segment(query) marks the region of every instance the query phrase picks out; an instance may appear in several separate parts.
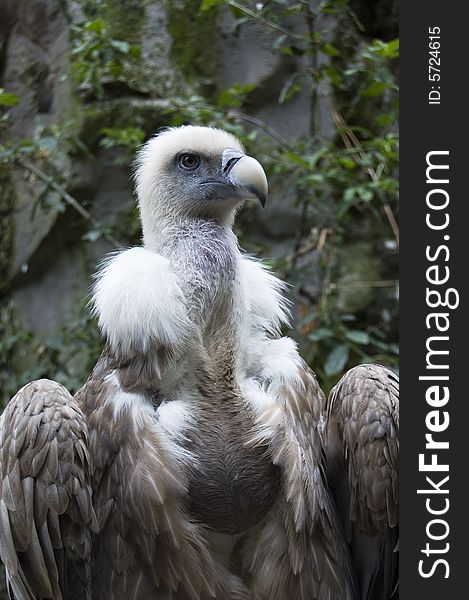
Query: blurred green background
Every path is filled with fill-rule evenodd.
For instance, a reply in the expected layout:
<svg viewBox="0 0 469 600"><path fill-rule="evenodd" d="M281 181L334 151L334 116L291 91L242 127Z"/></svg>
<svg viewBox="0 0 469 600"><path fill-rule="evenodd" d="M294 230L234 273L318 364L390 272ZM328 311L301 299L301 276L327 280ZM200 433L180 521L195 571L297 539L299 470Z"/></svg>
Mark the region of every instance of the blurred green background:
<svg viewBox="0 0 469 600"><path fill-rule="evenodd" d="M294 308L294 336L327 392L347 368L361 362L379 362L398 369L398 188L397 1L389 0L287 1L205 0L1 0L0 13L0 408L26 381L41 377L56 379L73 391L83 384L101 349L101 340L85 305L92 276L101 257L112 248L139 244L140 229L130 177L132 160L139 145L163 126L186 123L217 125L237 134L268 171L271 193L267 209L248 205L237 220L237 231L243 248L266 259L289 284Z"/></svg>

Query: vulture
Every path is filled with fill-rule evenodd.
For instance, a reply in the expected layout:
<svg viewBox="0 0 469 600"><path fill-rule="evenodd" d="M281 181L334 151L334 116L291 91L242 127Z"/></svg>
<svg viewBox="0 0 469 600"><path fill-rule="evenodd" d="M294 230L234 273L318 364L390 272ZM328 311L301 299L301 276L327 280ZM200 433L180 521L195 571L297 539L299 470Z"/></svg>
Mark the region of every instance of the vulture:
<svg viewBox="0 0 469 600"><path fill-rule="evenodd" d="M313 372L301 358L293 340L280 334L290 317L283 284L261 262L240 252L232 227L237 210L250 199L266 202L268 187L263 168L230 133L209 127L185 126L165 130L146 142L137 159L135 181L143 232L143 245L113 253L101 264L92 289L92 307L105 341L104 350L86 383L73 397L61 384L44 379L26 384L9 403L0 420L0 555L4 565L11 600L386 600L396 596L398 407L396 376L382 366L362 365L348 372L326 400Z"/></svg>

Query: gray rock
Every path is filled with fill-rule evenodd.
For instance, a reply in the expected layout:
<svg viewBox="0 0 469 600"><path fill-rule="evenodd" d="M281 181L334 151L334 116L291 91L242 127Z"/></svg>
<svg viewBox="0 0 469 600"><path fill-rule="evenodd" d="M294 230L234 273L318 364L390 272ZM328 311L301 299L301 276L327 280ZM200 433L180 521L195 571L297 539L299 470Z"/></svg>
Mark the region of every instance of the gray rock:
<svg viewBox="0 0 469 600"><path fill-rule="evenodd" d="M49 125L65 122L70 114L70 85L63 77L68 68L68 26L58 0L24 0L14 4L8 3L0 9L12 25L5 35L4 63L2 74L2 85L9 91L17 94L20 99L19 104L11 109L8 136L13 143L28 139L34 144ZM17 166L11 175L15 204L13 212L13 245L8 278L14 277L28 261L52 227L59 213L59 199L55 193L49 191L44 183L38 180L26 169ZM59 141L51 138L51 145L40 150L53 168L63 176L69 170L70 160Z"/></svg>
<svg viewBox="0 0 469 600"><path fill-rule="evenodd" d="M48 263L43 270L34 277L26 279L24 284L20 281L11 294L14 307L25 328L40 336L46 335L57 330L62 323L72 322L78 318L82 303L89 292L89 287L91 282L89 262L88 258L79 247L72 247L55 256L51 253L43 258Z"/></svg>

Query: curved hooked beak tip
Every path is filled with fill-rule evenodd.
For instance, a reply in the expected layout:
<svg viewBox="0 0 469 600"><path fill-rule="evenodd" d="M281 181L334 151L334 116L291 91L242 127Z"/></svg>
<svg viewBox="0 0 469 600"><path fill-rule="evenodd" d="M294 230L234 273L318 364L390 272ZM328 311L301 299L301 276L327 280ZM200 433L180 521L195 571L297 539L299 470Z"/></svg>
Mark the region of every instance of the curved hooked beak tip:
<svg viewBox="0 0 469 600"><path fill-rule="evenodd" d="M249 156L231 151L225 151L223 154L223 170L225 175L231 184L245 192L248 199L254 197L258 199L264 208L268 194L268 184L266 175L260 163L255 159Z"/></svg>

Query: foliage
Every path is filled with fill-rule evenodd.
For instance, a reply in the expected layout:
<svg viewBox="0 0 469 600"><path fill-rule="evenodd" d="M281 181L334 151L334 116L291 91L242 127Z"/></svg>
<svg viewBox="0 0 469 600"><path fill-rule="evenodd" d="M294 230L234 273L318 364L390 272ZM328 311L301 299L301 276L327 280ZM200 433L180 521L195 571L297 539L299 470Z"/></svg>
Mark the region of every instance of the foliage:
<svg viewBox="0 0 469 600"><path fill-rule="evenodd" d="M19 101L19 97L15 94L10 92L6 92L3 88L0 87L0 131L8 125L9 117L8 110L12 107L17 105Z"/></svg>
<svg viewBox="0 0 469 600"><path fill-rule="evenodd" d="M71 26L75 45L71 52L72 58L72 73L76 79L81 90L92 94L101 100L105 95L105 84L123 79L127 71L131 69L135 60L140 57L140 47L125 40L115 38L109 30L102 18Z"/></svg>
<svg viewBox="0 0 469 600"><path fill-rule="evenodd" d="M0 329L2 333L0 340L0 404L13 396L19 388L32 380L45 377L55 379L67 387L72 393L82 386L86 377L91 371L100 353L101 341L94 321L90 318L88 308L84 306L77 321L68 322L56 334L43 337L35 336L19 322L11 305L7 304L0 307Z"/></svg>
<svg viewBox="0 0 469 600"><path fill-rule="evenodd" d="M19 103L19 99L17 95L12 93L7 92L6 93L4 89L0 88L0 106L14 106Z"/></svg>

